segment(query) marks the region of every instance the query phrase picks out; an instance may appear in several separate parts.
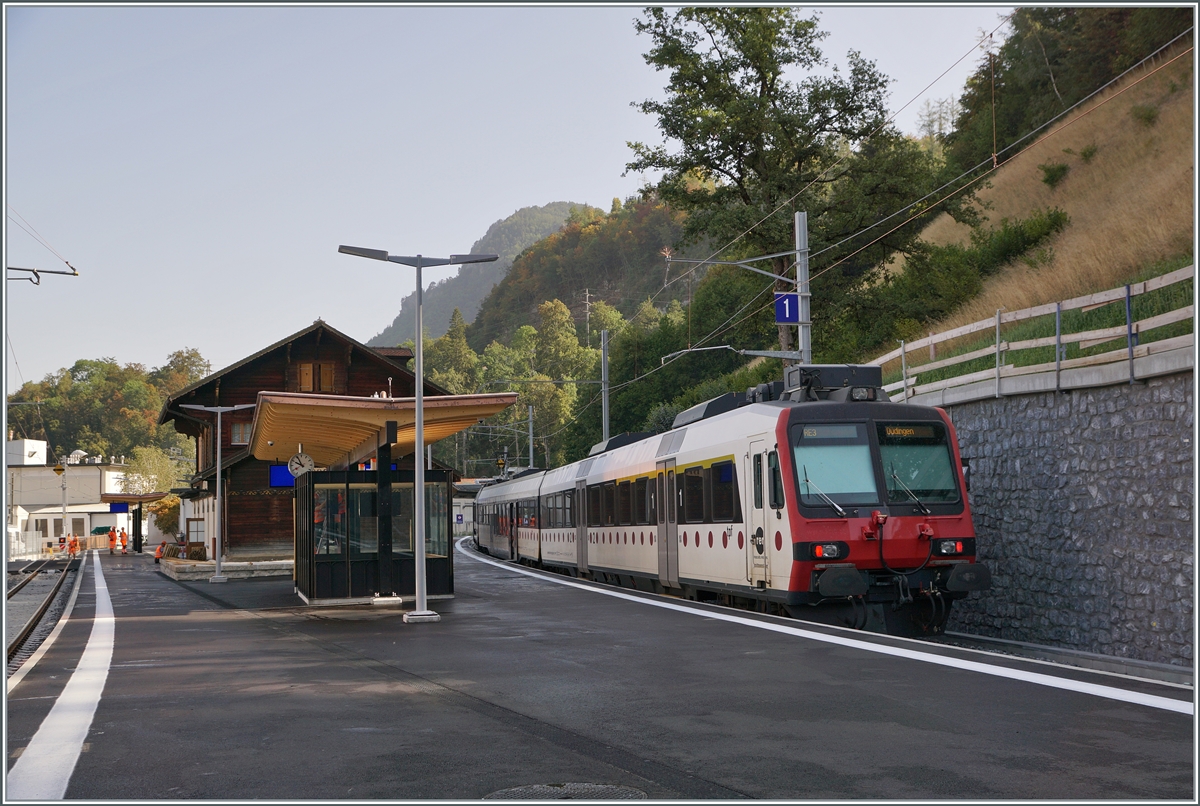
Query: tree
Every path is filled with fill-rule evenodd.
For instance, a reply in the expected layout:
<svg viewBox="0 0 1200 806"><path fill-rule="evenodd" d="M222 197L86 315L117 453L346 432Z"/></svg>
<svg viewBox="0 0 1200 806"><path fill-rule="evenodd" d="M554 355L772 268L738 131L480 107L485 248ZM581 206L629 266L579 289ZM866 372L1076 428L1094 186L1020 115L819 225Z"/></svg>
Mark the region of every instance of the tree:
<svg viewBox="0 0 1200 806"><path fill-rule="evenodd" d="M130 494L143 494L168 491L177 485L178 469L176 462L162 449L151 446L141 446L133 448L132 457L127 463L127 468L120 483L122 492Z"/></svg>
<svg viewBox="0 0 1200 806"><path fill-rule="evenodd" d="M826 62L817 44L826 34L818 30L816 17L805 19L793 8L708 8L648 9L635 26L654 41L644 60L670 75L665 100L634 104L638 109L657 118L659 129L676 150L630 142L636 158L626 166L628 171L662 171L656 192L675 209L688 213L684 230L691 239L706 237L725 245L726 256L739 258L785 251L794 247L793 210L806 210L813 252L852 236L933 188L934 172L930 157L884 122L887 78L856 52L849 52L849 73L815 74ZM918 219L891 233L812 285L813 294L835 301L852 288L870 285L886 255L910 245L923 222ZM846 243L838 254L847 255L883 231ZM773 273L785 276L792 262L785 256L772 260ZM783 349L790 349L791 327L779 326L778 335ZM795 82L784 77L797 70L808 74ZM779 284L779 290L791 290L791 284ZM814 298L814 320L820 302Z"/></svg>
<svg viewBox="0 0 1200 806"><path fill-rule="evenodd" d="M163 534L174 535L179 531L180 498L172 493L163 498L147 505L146 508L150 514L154 516L156 525Z"/></svg>
<svg viewBox="0 0 1200 806"><path fill-rule="evenodd" d="M468 394L476 391L477 381L476 374L479 358L467 343L466 336L467 325L459 309L455 308L451 314L449 326L445 334L424 346L424 362L430 380L454 394Z"/></svg>
<svg viewBox="0 0 1200 806"><path fill-rule="evenodd" d="M562 301L555 299L542 303L538 308L540 324L535 340L537 369L552 379L577 378L587 364L571 312Z"/></svg>

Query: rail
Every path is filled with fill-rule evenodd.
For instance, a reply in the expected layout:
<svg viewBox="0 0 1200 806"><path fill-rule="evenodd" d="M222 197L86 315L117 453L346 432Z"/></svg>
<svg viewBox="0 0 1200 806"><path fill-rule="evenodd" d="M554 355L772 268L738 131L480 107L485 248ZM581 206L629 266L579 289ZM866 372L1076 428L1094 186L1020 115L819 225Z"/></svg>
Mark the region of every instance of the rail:
<svg viewBox="0 0 1200 806"><path fill-rule="evenodd" d="M42 619L57 595L66 577L68 572L75 563L69 561L61 572L59 578L38 609L8 646L7 650L6 661L10 663L21 647L30 636ZM81 562L77 566L77 573L82 571Z"/></svg>
<svg viewBox="0 0 1200 806"><path fill-rule="evenodd" d="M881 367L900 360L900 379L883 387L888 393L901 392L906 401L912 396L994 379L998 390L1000 378L1053 371L1057 377L1062 370L1128 361L1132 381L1134 359L1161 352L1190 347L1194 344L1194 332L1140 344L1139 335L1158 328L1194 319L1194 305L1188 304L1135 321L1133 317L1134 298L1195 278L1193 265L1145 281L1071 299L1010 312L1000 311L993 317L910 342L900 341L900 347L868 362ZM1064 333L1062 313L1072 311L1085 313L1123 301L1125 305L1125 324ZM1008 341L1002 335L1003 326L1050 316L1054 317L1054 335ZM995 333L989 345L938 359L936 347L984 332ZM1055 361L1024 364L1009 363L1005 360L1019 351L1054 348ZM1067 347L1072 344L1080 352L1120 339L1126 343L1120 348L1096 354L1067 358ZM954 374L954 368L995 356L995 364L983 370ZM929 361L915 366L909 364L910 354L928 349ZM922 377L932 374L938 377L921 382Z"/></svg>

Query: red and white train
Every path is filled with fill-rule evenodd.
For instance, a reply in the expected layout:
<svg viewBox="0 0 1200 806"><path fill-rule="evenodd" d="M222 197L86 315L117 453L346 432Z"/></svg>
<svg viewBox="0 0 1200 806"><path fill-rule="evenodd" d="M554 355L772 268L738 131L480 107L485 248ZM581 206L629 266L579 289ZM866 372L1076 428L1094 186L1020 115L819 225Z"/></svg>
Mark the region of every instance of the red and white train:
<svg viewBox="0 0 1200 806"><path fill-rule="evenodd" d="M554 470L531 472L481 490L475 502L475 543L490 555L602 582L892 634L925 636L943 633L952 602L991 585L987 568L975 562L976 540L966 493L966 479L952 423L942 409L888 402L878 367L839 365L788 366L784 381L718 397L682 412L666 433L622 435L595 446L587 459Z"/></svg>

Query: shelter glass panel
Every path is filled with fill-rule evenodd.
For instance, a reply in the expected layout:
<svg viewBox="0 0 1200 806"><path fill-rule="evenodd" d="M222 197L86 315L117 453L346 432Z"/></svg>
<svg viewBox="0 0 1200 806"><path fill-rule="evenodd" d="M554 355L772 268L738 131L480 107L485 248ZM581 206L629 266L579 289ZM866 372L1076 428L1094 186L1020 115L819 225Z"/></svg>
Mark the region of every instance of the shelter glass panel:
<svg viewBox="0 0 1200 806"><path fill-rule="evenodd" d="M378 554L378 524L376 504L377 498L377 489L375 484L348 484L349 522L350 544L352 555Z"/></svg>
<svg viewBox="0 0 1200 806"><path fill-rule="evenodd" d="M315 552L318 559L336 557L340 559L345 552L347 534L346 521L345 486L341 484L315 484L313 494L313 521Z"/></svg>

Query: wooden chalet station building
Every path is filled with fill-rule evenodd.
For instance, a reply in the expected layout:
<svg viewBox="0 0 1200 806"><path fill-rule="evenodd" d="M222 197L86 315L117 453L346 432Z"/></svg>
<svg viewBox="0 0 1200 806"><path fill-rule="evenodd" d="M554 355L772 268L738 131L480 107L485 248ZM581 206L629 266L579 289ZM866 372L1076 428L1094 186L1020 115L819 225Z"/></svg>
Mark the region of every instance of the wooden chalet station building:
<svg viewBox="0 0 1200 806"><path fill-rule="evenodd" d="M216 494L220 494L222 560L230 563L292 560L297 592L306 602L354 600L379 595L412 595L414 587L413 516L414 459L425 452L415 446L415 378L405 365L412 353L404 348L370 348L320 321L182 390L166 400L159 421L196 440L197 473L181 496L180 528L191 546L202 545L209 560L216 554ZM451 501L455 470L435 463L425 470L427 592L432 596L453 594ZM423 389L426 446L503 410L515 402L515 393L454 396L426 380ZM311 458L315 468L295 478L287 463L299 453ZM248 408L223 414L216 434L217 415L194 408L240 406ZM216 489L217 440L221 446L220 490Z"/></svg>

